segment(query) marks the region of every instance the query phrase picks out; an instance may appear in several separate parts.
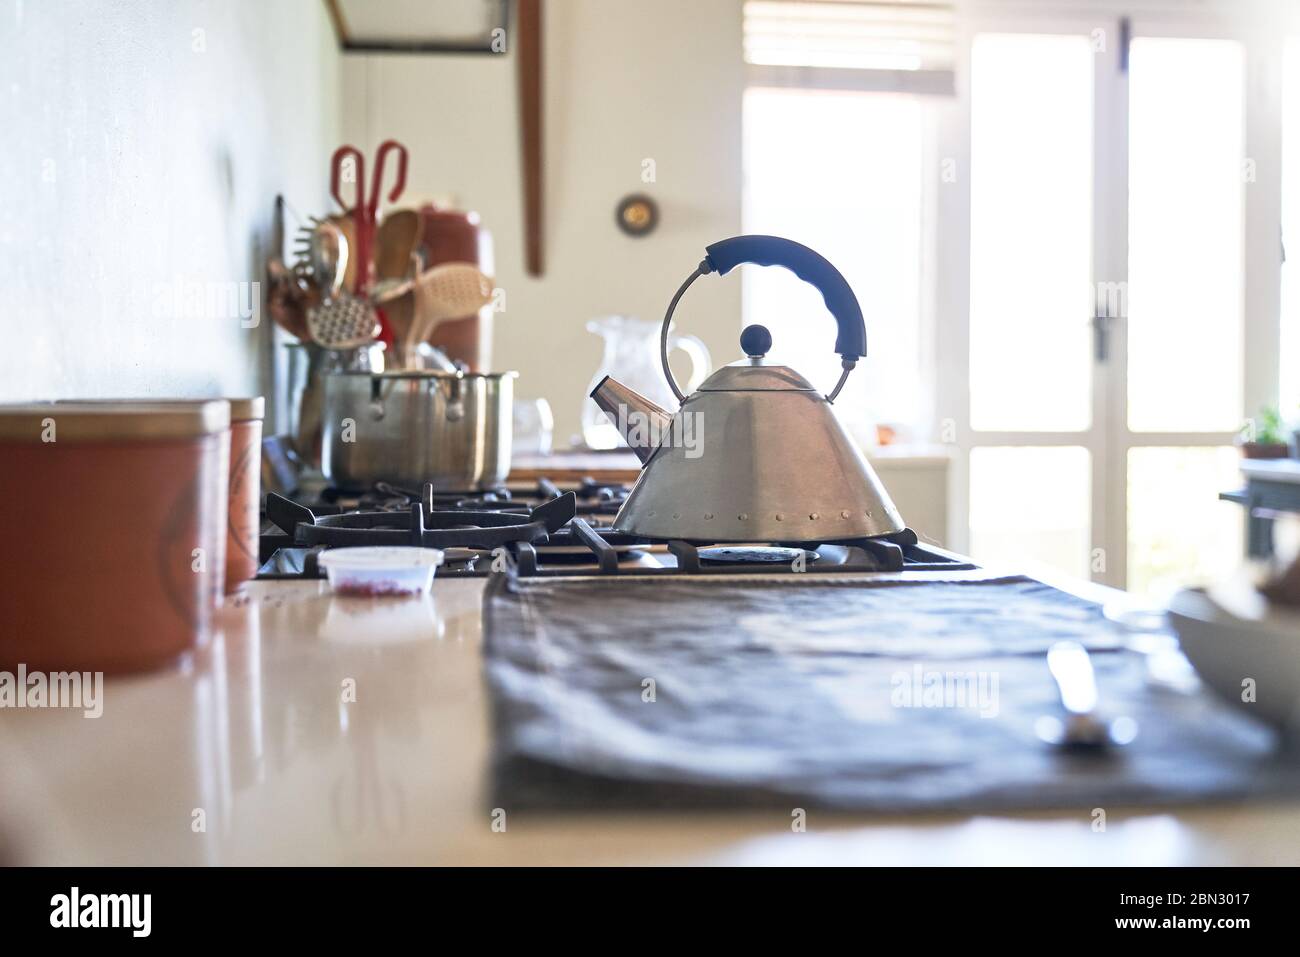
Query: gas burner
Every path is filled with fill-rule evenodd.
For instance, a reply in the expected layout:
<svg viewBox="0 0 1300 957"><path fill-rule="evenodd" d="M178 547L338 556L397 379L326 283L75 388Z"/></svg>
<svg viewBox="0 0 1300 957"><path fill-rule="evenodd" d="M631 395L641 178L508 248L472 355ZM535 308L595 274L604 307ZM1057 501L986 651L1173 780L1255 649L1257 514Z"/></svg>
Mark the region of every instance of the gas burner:
<svg viewBox="0 0 1300 957"><path fill-rule="evenodd" d="M396 500L407 506L419 502L430 512L445 508L491 510L515 508L526 514L527 508L513 505L511 492L503 486L476 491L452 490L435 491L431 483L426 483L419 493L381 482L375 485L375 493Z"/></svg>
<svg viewBox="0 0 1300 957"><path fill-rule="evenodd" d="M438 548L456 547L489 549L517 542L537 542L563 527L576 513L576 497L569 493L529 511L491 511L455 508L426 510L424 502L413 502L406 511L391 510L344 512L336 515L316 516L311 510L271 492L266 501L266 516L298 546L411 545Z"/></svg>
<svg viewBox="0 0 1300 957"><path fill-rule="evenodd" d="M817 552L795 547L738 545L740 546L717 546L697 549L699 560L706 563L737 565L756 565L777 564L790 565L802 556L806 562L818 559Z"/></svg>
<svg viewBox="0 0 1300 957"><path fill-rule="evenodd" d="M431 483L426 483L419 492L379 481L367 492L353 493L330 487L321 492L322 511L359 509L366 510L405 510L418 501L428 512L446 508L494 510L514 508L524 513L528 510L512 502L512 494L508 488L496 487L479 490L445 490L435 491ZM542 497L553 498L559 495Z"/></svg>

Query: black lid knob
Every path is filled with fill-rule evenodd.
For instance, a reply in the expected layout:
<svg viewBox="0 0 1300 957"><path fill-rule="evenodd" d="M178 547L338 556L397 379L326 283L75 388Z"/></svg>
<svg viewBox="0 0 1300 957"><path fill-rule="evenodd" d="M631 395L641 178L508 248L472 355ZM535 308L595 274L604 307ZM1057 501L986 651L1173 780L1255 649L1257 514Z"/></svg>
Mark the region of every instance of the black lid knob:
<svg viewBox="0 0 1300 957"><path fill-rule="evenodd" d="M754 324L743 328L740 338L740 346L747 356L754 358L764 356L768 353L772 345L772 335L764 325Z"/></svg>

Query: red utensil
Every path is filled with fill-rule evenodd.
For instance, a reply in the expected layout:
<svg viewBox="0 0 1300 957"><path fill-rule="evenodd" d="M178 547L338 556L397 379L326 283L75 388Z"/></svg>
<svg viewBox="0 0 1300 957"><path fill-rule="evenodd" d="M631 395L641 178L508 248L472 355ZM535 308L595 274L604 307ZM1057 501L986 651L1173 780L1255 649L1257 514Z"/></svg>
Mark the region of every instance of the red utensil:
<svg viewBox="0 0 1300 957"><path fill-rule="evenodd" d="M354 293L364 296L368 289L372 264L372 254L384 173L388 156L392 151L397 153L396 181L388 196L388 202L395 202L405 190L409 153L406 147L398 141L390 139L383 142L376 153L372 179L368 196L365 189L364 159L360 150L350 145L341 146L334 153L331 162L331 194L345 211L350 208L341 191L343 162L350 156L353 160L356 180L355 201L352 207L356 236L357 271Z"/></svg>
<svg viewBox="0 0 1300 957"><path fill-rule="evenodd" d="M394 344L396 340L394 331L385 314L384 310L380 309L376 313L379 324L379 331L376 337L376 341L384 343L386 347L386 355L390 357L393 355Z"/></svg>
<svg viewBox="0 0 1300 957"><path fill-rule="evenodd" d="M409 154L407 148L397 140L389 139L381 144L376 154L375 164L369 197L368 220L373 230L377 222L377 213L387 155L396 150L398 159L397 179L388 197L388 202L395 202L405 189Z"/></svg>

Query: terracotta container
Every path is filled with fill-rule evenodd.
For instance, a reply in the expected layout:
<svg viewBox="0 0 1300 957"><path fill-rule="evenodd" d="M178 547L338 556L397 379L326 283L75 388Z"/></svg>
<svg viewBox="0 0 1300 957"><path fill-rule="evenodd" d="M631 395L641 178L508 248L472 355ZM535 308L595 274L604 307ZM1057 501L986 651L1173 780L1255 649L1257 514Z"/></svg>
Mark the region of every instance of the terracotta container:
<svg viewBox="0 0 1300 957"><path fill-rule="evenodd" d="M257 397L221 399L230 405L230 441L228 497L228 534L224 549L224 594L234 593L244 582L254 577L258 567L258 541L260 529L260 467L262 424L265 414L264 397ZM215 400L205 399L140 398L125 400L87 400L82 404L119 405L124 401L137 404L190 406ZM68 403L62 400L55 405L62 406Z"/></svg>
<svg viewBox="0 0 1300 957"><path fill-rule="evenodd" d="M0 670L13 671L22 663L31 671L131 671L164 665L206 641L224 580L230 437L230 405L219 401L164 404L138 402L42 404L0 407L0 500L6 504L5 537L21 554L0 576Z"/></svg>
<svg viewBox="0 0 1300 957"><path fill-rule="evenodd" d="M481 227L478 213L436 208L430 203L419 209L421 220L420 252L425 269L448 262L468 262L476 265L489 276L494 275L493 245L490 233ZM491 309L485 308L475 315L444 320L437 325L426 341L439 348L451 359L464 361L472 372L487 372L491 366Z"/></svg>
<svg viewBox="0 0 1300 957"><path fill-rule="evenodd" d="M225 593L230 594L256 575L259 563L261 441L265 411L264 398L230 399L231 438L228 498L228 539L226 548Z"/></svg>

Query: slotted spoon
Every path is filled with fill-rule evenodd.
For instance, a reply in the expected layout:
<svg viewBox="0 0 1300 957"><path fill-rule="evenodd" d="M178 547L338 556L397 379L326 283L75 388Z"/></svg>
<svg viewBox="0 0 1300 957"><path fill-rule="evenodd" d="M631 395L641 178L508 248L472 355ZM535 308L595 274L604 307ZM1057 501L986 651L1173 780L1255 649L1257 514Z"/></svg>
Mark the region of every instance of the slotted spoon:
<svg viewBox="0 0 1300 957"><path fill-rule="evenodd" d="M375 338L378 318L374 307L368 300L343 291L340 295L309 308L307 314L307 323L313 340L324 347L332 349L349 349L368 343Z"/></svg>
<svg viewBox="0 0 1300 957"><path fill-rule="evenodd" d="M493 280L471 263L453 262L439 265L423 273L416 282L413 290L414 304L414 316L404 341L402 352L408 364L416 355L416 346L425 340L440 321L472 315L493 300Z"/></svg>

